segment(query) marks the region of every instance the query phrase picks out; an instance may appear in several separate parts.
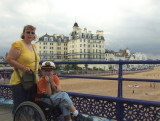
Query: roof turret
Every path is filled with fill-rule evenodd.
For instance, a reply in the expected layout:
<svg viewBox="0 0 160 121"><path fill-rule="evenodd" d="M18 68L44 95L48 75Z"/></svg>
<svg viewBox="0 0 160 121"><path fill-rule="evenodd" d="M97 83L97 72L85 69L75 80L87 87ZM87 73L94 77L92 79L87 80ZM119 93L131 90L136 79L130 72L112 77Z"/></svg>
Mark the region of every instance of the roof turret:
<svg viewBox="0 0 160 121"><path fill-rule="evenodd" d="M73 27L79 27L77 22L75 22Z"/></svg>

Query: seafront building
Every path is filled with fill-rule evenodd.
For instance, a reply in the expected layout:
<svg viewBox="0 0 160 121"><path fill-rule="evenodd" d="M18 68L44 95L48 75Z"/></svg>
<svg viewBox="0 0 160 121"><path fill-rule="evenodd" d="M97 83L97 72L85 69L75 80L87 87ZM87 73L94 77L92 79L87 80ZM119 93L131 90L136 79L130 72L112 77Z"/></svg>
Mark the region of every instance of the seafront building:
<svg viewBox="0 0 160 121"><path fill-rule="evenodd" d="M87 31L87 30L85 27L83 31L79 27L77 23L75 23L73 27L73 31L71 32L69 36L68 47L68 60L72 61L83 60L95 61L96 60L104 60L105 58L105 40L103 35L103 31L101 31L97 30L96 34L92 34L92 32L91 31Z"/></svg>
<svg viewBox="0 0 160 121"><path fill-rule="evenodd" d="M41 60L44 61L44 60L57 61L104 61L105 59L105 41L103 33L103 31L99 30L96 31L96 34L94 34L90 31L87 31L87 28L84 28L83 32L79 27L77 22L75 22L73 26L73 30L70 32L69 36L64 36L63 34L59 35L54 34L52 35L48 35L47 33L41 37L36 41L37 50ZM92 67L89 65L88 68L92 68L94 67L98 68L102 68L108 69L108 65L92 65ZM84 65L78 65L83 68L86 66Z"/></svg>
<svg viewBox="0 0 160 121"><path fill-rule="evenodd" d="M77 22L75 22L73 26L73 30L70 32L69 36L64 36L63 34L59 35L55 34L51 35L46 34L40 37L36 42L37 49L41 60L42 61L48 60L53 61L101 61L108 60L106 61L119 60L147 60L147 56L145 54L141 53L136 53L132 54L128 48L123 50L120 49L119 52L115 52L112 50L107 50L105 47L105 39L102 30L97 30L95 35L91 31L87 31L87 28L84 28L83 30L79 27ZM102 65L98 65L94 64L96 65L92 65L92 67L89 64L88 68L94 68L94 67L99 68L106 70L111 69L118 70L118 65L113 64L107 65L108 64ZM124 69L140 68L142 67L137 67L136 63L135 65L126 65L125 64ZM84 67L86 67L83 65L78 65Z"/></svg>
<svg viewBox="0 0 160 121"><path fill-rule="evenodd" d="M68 54L68 45L69 37L62 35L64 34L57 36L56 34L50 35L49 36L46 32L46 34L41 37L40 37L38 41L36 41L37 50L41 60L44 61L44 60L59 61L63 61L67 59L68 59L67 52Z"/></svg>
<svg viewBox="0 0 160 121"><path fill-rule="evenodd" d="M64 36L63 34L58 36L56 34L50 35L47 34L47 33L41 37L40 37L38 41L36 41L37 49L41 60L45 60L64 61L76 61L91 60L89 61L98 60L104 60L105 58L105 40L103 35L103 31L101 31L97 30L96 34L92 34L92 32L87 30L85 27L83 32L76 22L75 21L73 28L73 31L69 34L69 38L68 36Z"/></svg>
<svg viewBox="0 0 160 121"><path fill-rule="evenodd" d="M112 50L106 50L105 53L105 60L109 61L118 60L148 60L147 56L146 55L146 54L138 52L134 53L131 53L129 49L127 48L128 49L123 49L125 50L120 49L119 52L115 52ZM147 65L145 64L127 64L123 66L123 69L126 70L137 69L141 69L148 68L148 63ZM109 69L118 70L118 65L114 64L110 64L109 67Z"/></svg>

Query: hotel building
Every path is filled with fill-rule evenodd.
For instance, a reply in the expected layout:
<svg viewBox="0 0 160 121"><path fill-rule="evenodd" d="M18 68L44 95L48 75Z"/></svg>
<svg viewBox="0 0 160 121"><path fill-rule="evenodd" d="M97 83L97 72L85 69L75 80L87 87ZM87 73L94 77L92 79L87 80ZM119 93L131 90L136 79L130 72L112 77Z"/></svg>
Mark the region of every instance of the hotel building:
<svg viewBox="0 0 160 121"><path fill-rule="evenodd" d="M105 58L105 40L103 35L103 31L96 30L96 34L92 34L92 32L87 30L85 27L83 31L79 28L78 24L75 22L73 27L73 31L69 34L69 37L63 35L63 34L58 36L55 34L51 35L45 34L44 36L40 37L38 41L36 41L36 44L39 55L41 60L61 61L82 61L86 60L91 61L104 60Z"/></svg>

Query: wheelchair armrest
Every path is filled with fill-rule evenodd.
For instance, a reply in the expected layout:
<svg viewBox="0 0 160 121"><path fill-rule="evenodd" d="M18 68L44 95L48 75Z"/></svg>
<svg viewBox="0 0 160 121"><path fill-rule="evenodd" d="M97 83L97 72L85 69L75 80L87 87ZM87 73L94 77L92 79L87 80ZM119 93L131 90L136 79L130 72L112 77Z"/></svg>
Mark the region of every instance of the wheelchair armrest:
<svg viewBox="0 0 160 121"><path fill-rule="evenodd" d="M53 104L53 102L51 98L49 98L51 97L46 94L36 94L35 97L40 98L48 98L50 100L51 104L52 106Z"/></svg>
<svg viewBox="0 0 160 121"><path fill-rule="evenodd" d="M35 97L42 98L49 98L51 97L46 94L36 94Z"/></svg>

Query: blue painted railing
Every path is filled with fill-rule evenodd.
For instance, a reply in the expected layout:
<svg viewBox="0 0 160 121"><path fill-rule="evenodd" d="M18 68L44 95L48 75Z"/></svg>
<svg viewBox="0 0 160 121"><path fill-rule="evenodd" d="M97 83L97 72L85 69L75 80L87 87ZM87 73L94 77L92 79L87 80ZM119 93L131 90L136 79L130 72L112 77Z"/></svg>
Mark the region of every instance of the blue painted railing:
<svg viewBox="0 0 160 121"><path fill-rule="evenodd" d="M70 95L77 109L81 112L87 114L91 116L95 116L122 121L144 120L149 121L156 121L160 120L160 102L156 101L143 100L135 99L123 98L122 85L123 87L122 82L125 81L131 81L152 82L160 82L160 80L158 79L148 79L128 78L123 78L123 65L126 64L160 64L160 60L154 61L148 61L150 60L144 61L124 61L121 60L117 61L76 61L54 62L57 64L118 64L119 66L118 74L118 78L112 77L99 77L81 76L61 75L58 76L60 77L79 78L96 79L117 80L118 80L118 88L117 97L105 96L86 94L69 92ZM0 98L12 99L11 98L12 93L11 90L11 86L9 85L0 85ZM6 63L0 63L1 64L8 64Z"/></svg>

